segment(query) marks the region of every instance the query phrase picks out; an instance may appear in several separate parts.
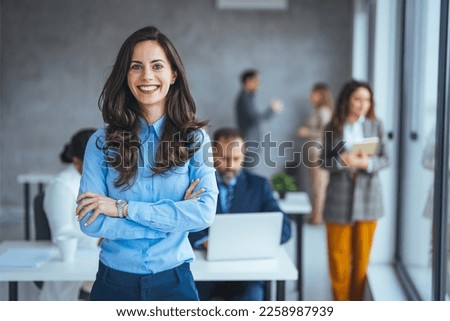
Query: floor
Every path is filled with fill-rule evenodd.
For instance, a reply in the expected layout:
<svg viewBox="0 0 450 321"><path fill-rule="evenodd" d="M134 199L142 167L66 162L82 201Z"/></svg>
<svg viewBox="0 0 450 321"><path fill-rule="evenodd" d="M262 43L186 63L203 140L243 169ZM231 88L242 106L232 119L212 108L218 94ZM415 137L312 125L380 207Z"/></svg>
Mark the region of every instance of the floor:
<svg viewBox="0 0 450 321"><path fill-rule="evenodd" d="M304 264L303 273L304 288L303 292L304 296L304 300L309 301L331 300L331 293L328 279L327 258L325 236L325 225L313 226L305 223L303 233L304 246L303 251L303 260ZM0 216L0 240L12 240L23 239L24 234L23 227L23 221L20 217L20 211L16 210L12 210L10 214L3 212ZM19 286L20 300L36 300L38 293L37 288L31 283L21 283ZM292 301L297 300L296 282L288 282L286 285L286 299ZM292 239L288 242L285 245L290 255L295 261L295 241L296 235L294 234ZM0 281L0 300L7 300L8 288L6 283Z"/></svg>

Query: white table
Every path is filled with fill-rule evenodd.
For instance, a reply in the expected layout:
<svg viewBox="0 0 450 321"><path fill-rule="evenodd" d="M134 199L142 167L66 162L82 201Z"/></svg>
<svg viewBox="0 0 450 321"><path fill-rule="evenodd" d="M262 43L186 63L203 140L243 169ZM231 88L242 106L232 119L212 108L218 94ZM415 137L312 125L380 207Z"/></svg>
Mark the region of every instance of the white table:
<svg viewBox="0 0 450 321"><path fill-rule="evenodd" d="M191 270L196 281L244 281L261 280L276 281L277 289L277 300L284 300L285 296L285 280L297 280L297 269L289 257L284 247L281 247L277 257L273 259L257 260L218 261L212 262L206 260L204 251L195 251L196 259L191 265ZM74 261L69 263L63 262L57 257L37 268L32 268L10 269L0 268L0 281L9 282L9 300L18 300L18 282L23 281L94 281L98 268L98 250L79 250ZM48 241L5 241L0 244L0 253L7 249L17 247L31 247L56 248L55 245Z"/></svg>
<svg viewBox="0 0 450 321"><path fill-rule="evenodd" d="M280 246L280 250L275 258L269 259L236 260L218 261L206 261L206 251L195 250L196 259L191 265L191 270L196 281L258 281L263 280L267 281L266 294L271 294L271 281L276 281L276 299L279 301L285 301L285 281L290 280L297 280L298 274L297 269L283 246Z"/></svg>
<svg viewBox="0 0 450 321"><path fill-rule="evenodd" d="M79 250L76 255L74 262L62 262L58 256L55 257L50 261L37 268L18 268L14 269L4 268L0 268L0 281L9 282L9 299L15 302L18 298L18 281L91 281L95 280L96 273L98 269L98 260L99 250ZM0 244L0 253L7 249L16 247L45 248L56 248L56 246L49 241L5 241Z"/></svg>
<svg viewBox="0 0 450 321"><path fill-rule="evenodd" d="M312 208L308 194L304 192L287 192L284 199L279 199L279 205L281 209L284 213L289 214L293 217L296 222L297 242L296 248L297 250L297 260L298 278L297 282L298 296L299 300L303 300L303 284L302 280L303 268L302 252L303 246L303 215L307 215L311 213Z"/></svg>
<svg viewBox="0 0 450 321"><path fill-rule="evenodd" d="M25 231L25 239L30 241L31 237L30 228L31 221L30 208L31 199L30 190L30 184L37 184L38 186L39 192L43 192L44 184L48 183L56 174L40 173L24 173L26 174L21 174L17 176L17 181L24 185L24 209L25 221L24 225Z"/></svg>

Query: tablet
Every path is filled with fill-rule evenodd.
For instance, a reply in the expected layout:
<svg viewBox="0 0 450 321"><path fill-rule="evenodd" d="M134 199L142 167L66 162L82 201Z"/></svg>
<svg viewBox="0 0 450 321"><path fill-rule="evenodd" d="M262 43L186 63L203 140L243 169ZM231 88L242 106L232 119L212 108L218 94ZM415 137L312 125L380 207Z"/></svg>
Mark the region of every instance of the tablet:
<svg viewBox="0 0 450 321"><path fill-rule="evenodd" d="M369 156L374 154L379 143L379 138L377 137L368 137L370 138L365 138L363 141L353 144L352 152L356 152L356 153L361 151L364 152L369 155Z"/></svg>

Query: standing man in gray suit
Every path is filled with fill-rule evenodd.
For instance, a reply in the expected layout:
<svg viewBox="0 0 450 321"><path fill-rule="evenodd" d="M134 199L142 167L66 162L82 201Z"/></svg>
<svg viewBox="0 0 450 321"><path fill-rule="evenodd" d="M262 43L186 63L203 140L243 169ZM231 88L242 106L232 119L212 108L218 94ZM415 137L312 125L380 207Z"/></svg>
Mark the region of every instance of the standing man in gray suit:
<svg viewBox="0 0 450 321"><path fill-rule="evenodd" d="M264 112L259 112L255 102L255 94L259 88L260 78L258 71L253 69L244 71L241 75L241 82L242 88L236 100L236 115L238 127L250 149L257 152L259 148L259 144L262 138L260 130L260 124L264 121L269 119L276 113L280 112L283 108L282 102L277 99L273 100ZM256 166L255 159L251 159L246 165L246 167L251 167Z"/></svg>
<svg viewBox="0 0 450 321"><path fill-rule="evenodd" d="M326 129L323 165L330 173L330 178L326 194L324 213L326 225L330 275L334 300L362 300L372 242L378 220L383 214L381 183L378 176L378 172L388 165L388 157L386 152L383 128L381 122L376 118L374 106L373 93L370 86L366 83L352 80L344 85L340 93L332 119ZM352 146L368 137L377 137L379 142L374 151L366 152Z"/></svg>

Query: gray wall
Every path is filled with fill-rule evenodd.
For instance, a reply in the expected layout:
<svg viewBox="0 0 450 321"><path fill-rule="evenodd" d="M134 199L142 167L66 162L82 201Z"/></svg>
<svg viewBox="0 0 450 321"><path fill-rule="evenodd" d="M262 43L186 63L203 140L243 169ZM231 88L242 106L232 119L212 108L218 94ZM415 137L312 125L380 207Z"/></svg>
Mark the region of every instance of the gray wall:
<svg viewBox="0 0 450 321"><path fill-rule="evenodd" d="M258 99L261 110L274 97L280 97L285 105L284 112L263 125L263 129L271 132L276 140L294 140L297 126L304 122L310 110L307 100L311 85L316 81L328 81L335 94L351 74L351 46L352 0L290 0L288 11L218 11L213 0L135 0L129 1L111 0L1 0L1 207L22 205L22 188L17 182L17 175L26 172L55 172L63 168L58 159L59 153L72 134L81 127L102 126L101 116L97 106L97 99L108 71L123 40L133 31L150 24L156 25L171 39L183 58L190 79L200 118L209 118L212 124L211 131L224 125L234 125L234 101L239 88L238 74L245 68L254 67L261 71L262 81ZM267 177L278 169L268 168L260 171Z"/></svg>

